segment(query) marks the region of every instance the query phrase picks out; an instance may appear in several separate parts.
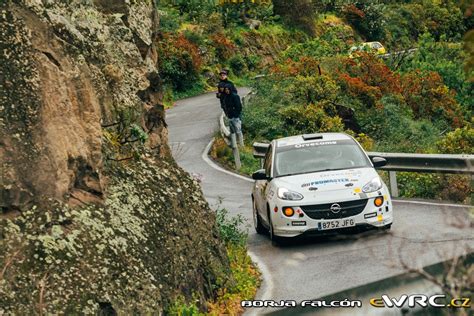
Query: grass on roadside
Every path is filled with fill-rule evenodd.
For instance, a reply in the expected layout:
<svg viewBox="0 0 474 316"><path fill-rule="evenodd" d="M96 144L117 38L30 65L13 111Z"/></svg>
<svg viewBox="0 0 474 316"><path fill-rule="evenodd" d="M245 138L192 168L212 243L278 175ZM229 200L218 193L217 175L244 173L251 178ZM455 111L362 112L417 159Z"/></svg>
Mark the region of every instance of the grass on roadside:
<svg viewBox="0 0 474 316"><path fill-rule="evenodd" d="M225 142L223 138L218 134L216 134L214 142L210 152L210 156L215 160L226 168L238 173L245 175L250 175L254 172L260 169L260 160L253 157L253 149L252 144L246 144L243 148L239 148L240 157L241 163L241 168L239 171L235 171L235 164L233 155L232 150Z"/></svg>
<svg viewBox="0 0 474 316"><path fill-rule="evenodd" d="M243 230L244 219L239 215L230 217L227 211L222 208L218 208L216 215L216 219L220 237L225 244L230 264L231 275L230 278L234 281L229 283L228 287L217 290L217 297L215 301L207 303L207 313L201 313L195 302L187 302L181 297L167 310L167 314L172 315L184 316L205 315L241 315L243 312L240 302L243 300L249 300L255 297L258 288L261 282L260 273L251 260L247 253L247 232Z"/></svg>

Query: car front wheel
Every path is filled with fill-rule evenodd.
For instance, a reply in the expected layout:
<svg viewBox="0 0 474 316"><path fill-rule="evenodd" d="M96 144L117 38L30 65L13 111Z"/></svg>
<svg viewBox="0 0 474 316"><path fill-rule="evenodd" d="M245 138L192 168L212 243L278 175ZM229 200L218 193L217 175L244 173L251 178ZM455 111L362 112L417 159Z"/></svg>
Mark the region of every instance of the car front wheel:
<svg viewBox="0 0 474 316"><path fill-rule="evenodd" d="M260 216L258 213L255 200L253 198L252 202L253 206L253 212L254 226L256 230L257 234L264 234L266 231L261 221Z"/></svg>
<svg viewBox="0 0 474 316"><path fill-rule="evenodd" d="M279 246L282 242L282 238L279 237L274 235L274 231L272 222L271 218L271 214L269 210L268 211L268 222L269 226L268 230L269 236L273 246Z"/></svg>

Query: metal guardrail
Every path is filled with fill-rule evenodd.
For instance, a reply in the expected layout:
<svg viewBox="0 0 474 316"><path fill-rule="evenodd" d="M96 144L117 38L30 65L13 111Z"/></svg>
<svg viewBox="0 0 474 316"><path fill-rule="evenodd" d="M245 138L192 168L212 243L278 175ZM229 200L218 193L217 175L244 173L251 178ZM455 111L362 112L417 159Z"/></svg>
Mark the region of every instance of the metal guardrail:
<svg viewBox="0 0 474 316"><path fill-rule="evenodd" d="M393 197L398 197L398 189L396 177L396 172L399 171L409 172L432 173L461 174L465 174L474 175L474 155L461 155L439 154L422 154L400 153L367 152L370 158L377 157L384 157L387 161L387 165L379 169L389 171L390 185L391 193ZM254 149L253 154L255 158L263 159L270 144L256 142L253 146Z"/></svg>
<svg viewBox="0 0 474 316"><path fill-rule="evenodd" d="M412 48L414 49L411 49L400 51L378 55L379 58L386 59L392 57L397 57L403 55L407 55L407 56L411 55L419 49L416 48Z"/></svg>

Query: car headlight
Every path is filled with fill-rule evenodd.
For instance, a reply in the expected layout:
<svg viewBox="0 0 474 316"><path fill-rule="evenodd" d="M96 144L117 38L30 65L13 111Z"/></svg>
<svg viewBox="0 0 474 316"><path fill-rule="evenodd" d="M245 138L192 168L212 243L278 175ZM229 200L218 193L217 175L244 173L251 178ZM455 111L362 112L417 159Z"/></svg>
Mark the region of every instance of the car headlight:
<svg viewBox="0 0 474 316"><path fill-rule="evenodd" d="M363 186L362 190L364 193L368 193L376 191L382 188L382 182L380 178L381 177L375 177L369 182L365 185Z"/></svg>
<svg viewBox="0 0 474 316"><path fill-rule="evenodd" d="M280 199L287 200L301 200L303 199L303 195L297 192L291 191L285 188L279 188L277 191L277 195Z"/></svg>

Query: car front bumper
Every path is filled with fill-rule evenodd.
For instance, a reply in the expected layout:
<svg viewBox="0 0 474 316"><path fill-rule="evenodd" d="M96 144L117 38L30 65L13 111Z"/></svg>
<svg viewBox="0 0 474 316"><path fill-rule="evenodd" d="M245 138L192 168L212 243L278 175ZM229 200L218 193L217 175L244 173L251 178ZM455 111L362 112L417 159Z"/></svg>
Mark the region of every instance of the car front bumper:
<svg viewBox="0 0 474 316"><path fill-rule="evenodd" d="M393 209L391 199L387 193L384 197L384 202L380 207L374 206L374 199L380 195L375 195L369 198L365 207L361 212L355 215L351 216L329 219L313 219L304 212L300 205L295 205L291 206L295 209L295 215L291 217L285 216L281 209L285 206L289 206L288 203L280 203L283 205L277 205L278 211L272 213L272 222L274 230L274 235L282 237L295 237L303 234L320 235L332 234L345 231L357 230L358 228L383 227L389 225L393 222ZM339 228L329 229L322 229L324 223L335 221L351 221L354 225Z"/></svg>

